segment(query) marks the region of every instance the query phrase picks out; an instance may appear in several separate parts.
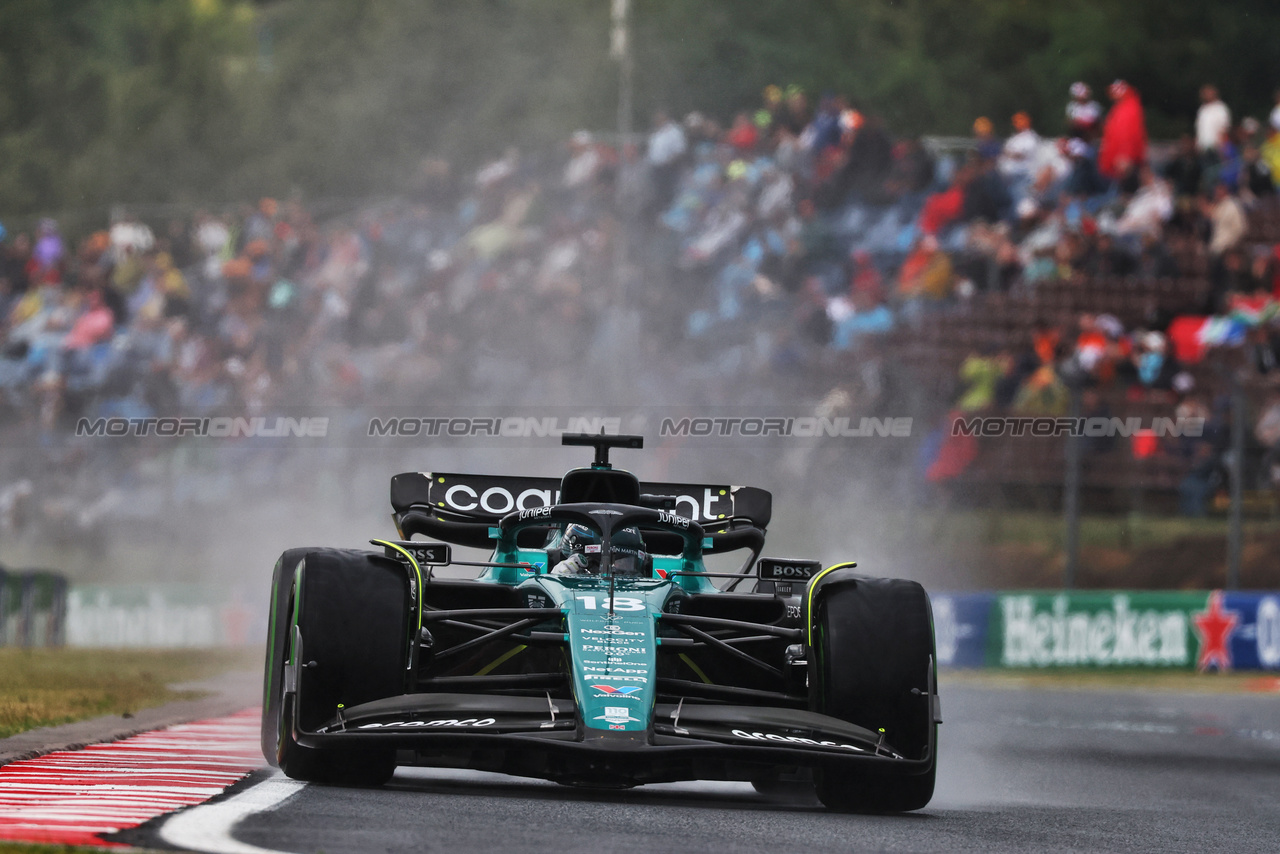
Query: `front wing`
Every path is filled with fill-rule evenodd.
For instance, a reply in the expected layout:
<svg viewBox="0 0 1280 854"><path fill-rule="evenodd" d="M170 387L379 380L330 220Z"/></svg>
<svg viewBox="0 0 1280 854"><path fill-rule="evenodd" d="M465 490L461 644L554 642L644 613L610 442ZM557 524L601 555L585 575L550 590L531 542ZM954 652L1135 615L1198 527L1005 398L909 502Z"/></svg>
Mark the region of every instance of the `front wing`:
<svg viewBox="0 0 1280 854"><path fill-rule="evenodd" d="M294 730L297 743L311 748L356 750L395 747L401 764L470 768L579 784L624 786L692 779L747 780L759 778L766 769L782 767L821 769L828 774L919 774L928 772L936 745L931 733L926 756L910 759L901 756L876 733L834 718L807 711L708 704L657 704L649 731L610 731L582 727L574 702L566 699L446 693L401 695L351 707L313 732Z"/></svg>

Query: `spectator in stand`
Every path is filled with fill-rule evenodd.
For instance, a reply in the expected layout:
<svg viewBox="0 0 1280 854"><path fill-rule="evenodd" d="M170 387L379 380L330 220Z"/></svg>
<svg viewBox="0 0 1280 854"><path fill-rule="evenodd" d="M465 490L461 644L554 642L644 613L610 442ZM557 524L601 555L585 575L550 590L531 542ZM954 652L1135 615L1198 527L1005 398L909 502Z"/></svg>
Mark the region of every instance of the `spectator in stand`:
<svg viewBox="0 0 1280 854"><path fill-rule="evenodd" d="M936 163L918 139L906 139L898 142L893 149L893 165L891 171L884 184L886 195L896 200L914 201L927 191L934 181Z"/></svg>
<svg viewBox="0 0 1280 854"><path fill-rule="evenodd" d="M1259 121L1255 118L1251 116L1246 116L1240 123L1236 131L1236 139L1242 148L1252 145L1256 146L1259 142L1259 135L1262 127Z"/></svg>
<svg viewBox="0 0 1280 854"><path fill-rule="evenodd" d="M29 284L28 265L30 258L30 238L26 233L20 233L11 242L0 244L0 278L8 279L13 294L19 297L27 292ZM1 325L4 317L0 317Z"/></svg>
<svg viewBox="0 0 1280 854"><path fill-rule="evenodd" d="M965 209L962 217L965 221L978 220L988 223L994 223L1006 219L1013 210L1013 201L1007 188L996 170L994 159L972 154L966 165L971 169L971 178L965 190Z"/></svg>
<svg viewBox="0 0 1280 854"><path fill-rule="evenodd" d="M1206 514L1210 497L1223 481L1222 458L1227 432L1223 419L1219 413L1211 413L1201 400L1194 398L1189 398L1177 407L1177 417L1203 419L1204 429L1198 437L1182 437L1175 447L1176 453L1190 462L1190 468L1179 485L1180 511L1183 515L1191 517L1202 517Z"/></svg>
<svg viewBox="0 0 1280 854"><path fill-rule="evenodd" d="M1148 282L1164 278L1173 278L1179 276L1181 272L1175 256L1170 251L1161 233L1147 233L1142 236L1141 251L1137 260L1135 273L1141 279Z"/></svg>
<svg viewBox="0 0 1280 854"><path fill-rule="evenodd" d="M1168 182L1158 177L1150 167L1145 165L1140 168L1140 186L1115 225L1115 234L1130 241L1129 247L1136 255L1141 247L1143 239L1150 237L1159 238L1163 233L1164 224L1170 220L1174 211L1172 190Z"/></svg>
<svg viewBox="0 0 1280 854"><path fill-rule="evenodd" d="M1125 276L1131 274L1136 267L1133 257L1121 247L1117 246L1110 233L1103 231L1098 231L1082 257L1080 267L1087 275L1095 277Z"/></svg>
<svg viewBox="0 0 1280 854"><path fill-rule="evenodd" d="M1265 166L1271 177L1274 186L1280 190L1280 115L1276 115L1280 108L1280 104L1271 115L1266 139L1260 147L1259 152L1260 160Z"/></svg>
<svg viewBox="0 0 1280 854"><path fill-rule="evenodd" d="M1274 195L1277 189L1273 173L1270 166L1262 159L1261 150L1255 146L1247 146L1244 150L1242 156L1242 169L1240 177L1240 192L1252 200Z"/></svg>
<svg viewBox="0 0 1280 854"><path fill-rule="evenodd" d="M862 116L860 127L848 136L848 149L842 169L833 179L838 189L829 195L839 202L845 202L851 194L864 203L876 205L887 203L892 200L886 197L886 176L892 173L894 160L893 141L884 126L883 120L876 114Z"/></svg>
<svg viewBox="0 0 1280 854"><path fill-rule="evenodd" d="M562 180L563 187L570 190L589 184L595 179L603 164L603 159L591 133L585 130L577 130L570 136L570 158L565 168Z"/></svg>
<svg viewBox="0 0 1280 854"><path fill-rule="evenodd" d="M652 179L654 191L654 206L659 210L666 208L671 202L679 175L680 166L687 149L686 137L679 123L675 122L665 111L659 110L653 116L653 130L648 139L647 159L652 171Z"/></svg>
<svg viewBox="0 0 1280 854"><path fill-rule="evenodd" d="M769 84L762 90L762 107L755 113L754 120L764 138L772 137L780 125L784 102L783 90L775 84Z"/></svg>
<svg viewBox="0 0 1280 854"><path fill-rule="evenodd" d="M1214 187L1212 200L1203 203L1202 212L1209 219L1211 226L1208 245L1208 250L1213 259L1219 259L1228 251L1239 245L1247 232L1247 221L1243 207L1227 185L1219 182Z"/></svg>
<svg viewBox="0 0 1280 854"><path fill-rule="evenodd" d="M116 218L110 228L110 243L113 263L119 265L131 257L136 258L153 247L155 242L154 234L148 226L127 213L123 213Z"/></svg>
<svg viewBox="0 0 1280 854"><path fill-rule="evenodd" d="M1018 112L1010 120L1015 133L1007 139L1002 148L998 164L1001 173L1009 184L1012 193L1015 199L1020 198L1034 177L1033 172L1037 153L1041 140L1039 134L1033 129L1030 116L1025 112Z"/></svg>
<svg viewBox="0 0 1280 854"><path fill-rule="evenodd" d="M936 235L946 227L961 219L965 211L966 199L965 188L972 178L972 167L967 165L957 170L951 184L946 190L929 196L925 201L919 217L919 225L921 232L927 235Z"/></svg>
<svg viewBox="0 0 1280 854"><path fill-rule="evenodd" d="M1066 414L1069 402L1069 392L1052 365L1043 365L1032 373L1018 390L1012 406L1014 412L1019 415L1060 416Z"/></svg>
<svg viewBox="0 0 1280 854"><path fill-rule="evenodd" d="M866 293L855 293L849 298L841 296L833 298L828 302L828 316L833 325L831 348L840 351L850 350L865 336L881 335L891 331L894 325L893 313L882 302Z"/></svg>
<svg viewBox="0 0 1280 854"><path fill-rule="evenodd" d="M997 159L1002 151L1002 143L995 136L992 122L986 116L980 116L974 121L973 128L975 149L980 157L986 159Z"/></svg>
<svg viewBox="0 0 1280 854"><path fill-rule="evenodd" d="M716 122L697 111L693 111L685 115L683 123L687 149L691 150L703 143L716 143L720 141L723 134L722 130Z"/></svg>
<svg viewBox="0 0 1280 854"><path fill-rule="evenodd" d="M926 234L918 242L916 246L904 261L899 274L898 295L910 304L920 299L941 300L950 295L953 283L954 273L950 259L940 248L936 237Z"/></svg>
<svg viewBox="0 0 1280 854"><path fill-rule="evenodd" d="M747 112L739 112L736 117L724 140L742 155L750 155L754 153L757 147L759 139L759 130Z"/></svg>
<svg viewBox="0 0 1280 854"><path fill-rule="evenodd" d="M1071 84L1070 91L1071 98L1066 107L1068 134L1071 138L1080 140L1087 144L1091 144L1097 139L1100 129L1102 117L1102 107L1097 101L1092 99L1090 86L1081 81Z"/></svg>
<svg viewBox="0 0 1280 854"><path fill-rule="evenodd" d="M1065 142L1065 153L1070 160L1071 170L1066 179L1062 189L1066 194L1087 198L1102 196L1109 188L1108 183L1099 174L1095 160L1091 153L1089 145L1080 137L1073 137Z"/></svg>
<svg viewBox="0 0 1280 854"><path fill-rule="evenodd" d="M1280 365L1280 331L1275 328L1273 324L1259 326L1251 331L1249 347L1250 361L1257 373L1269 379L1273 377ZM1276 299L1273 292L1272 299Z"/></svg>
<svg viewBox="0 0 1280 854"><path fill-rule="evenodd" d="M1207 168L1219 162L1220 154L1219 148L1224 135L1231 129L1232 123L1230 110L1220 97L1216 85L1206 84L1200 88L1200 104L1195 121L1196 148Z"/></svg>
<svg viewBox="0 0 1280 854"><path fill-rule="evenodd" d="M1188 134L1184 134L1179 140L1175 156L1164 166L1164 177L1170 181L1175 201L1175 222L1183 232L1191 232L1195 225L1195 220L1198 213L1196 209L1202 184L1203 168L1195 147L1195 140Z"/></svg>
<svg viewBox="0 0 1280 854"><path fill-rule="evenodd" d="M223 262L230 259L229 254L231 250L231 232L223 221L204 212L196 214L194 229L194 242L204 261L203 274L209 279L216 279Z"/></svg>
<svg viewBox="0 0 1280 854"><path fill-rule="evenodd" d="M865 250L855 250L851 254L852 269L849 281L849 290L851 298L856 300L860 296L866 297L874 303L879 303L884 295L884 285L883 278L879 270L873 262L870 253Z"/></svg>
<svg viewBox="0 0 1280 854"><path fill-rule="evenodd" d="M1238 248L1229 248L1218 258L1214 259L1210 272L1210 291L1206 307L1207 312L1213 314L1225 314L1229 313L1234 295L1251 290L1253 284L1244 252Z"/></svg>
<svg viewBox="0 0 1280 854"><path fill-rule="evenodd" d="M635 143L629 142L623 145L617 176L617 188L620 211L628 221L633 222L639 220L640 215L650 204L652 189L648 167Z"/></svg>
<svg viewBox="0 0 1280 854"><path fill-rule="evenodd" d="M995 406L1002 411L1011 410L1019 390L1030 376L1043 364L1051 364L1056 354L1051 352L1047 362L1042 362L1039 356L1031 346L1024 346L1016 352L1001 350L997 356L1006 364L1007 369L997 382L995 392Z"/></svg>
<svg viewBox="0 0 1280 854"><path fill-rule="evenodd" d="M1241 191L1240 181L1243 167L1241 147L1236 129L1228 128L1222 135L1217 148L1218 163L1208 169L1211 182L1223 183L1233 191Z"/></svg>
<svg viewBox="0 0 1280 854"><path fill-rule="evenodd" d="M1280 395L1271 392L1261 415L1254 427L1254 436L1264 451L1262 466L1262 472L1267 484L1274 489L1280 489Z"/></svg>
<svg viewBox="0 0 1280 854"><path fill-rule="evenodd" d="M108 340L114 331L114 319L111 312L104 303L102 291L94 289L88 292L85 298L85 306L83 312L76 318L62 343L66 351L82 351Z"/></svg>
<svg viewBox="0 0 1280 854"><path fill-rule="evenodd" d="M1040 366L1054 363L1061 340L1061 331L1042 320L1035 321L1032 330L1032 350Z"/></svg>
<svg viewBox="0 0 1280 854"><path fill-rule="evenodd" d="M1078 321L1079 331L1073 354L1073 358L1083 371L1097 380L1106 373L1106 365L1111 354L1108 337L1100 326L1095 315L1081 314Z"/></svg>
<svg viewBox="0 0 1280 854"><path fill-rule="evenodd" d="M1110 419L1113 413L1106 399L1094 388L1084 388L1081 394L1081 417L1088 419ZM1088 455L1099 454L1104 454L1112 450L1117 444L1115 435L1105 435L1098 436L1084 436L1081 443L1083 453Z"/></svg>
<svg viewBox="0 0 1280 854"><path fill-rule="evenodd" d="M38 226L36 243L32 251L32 277L39 281L47 280L61 282L63 275L63 263L67 253L57 223L52 219L46 218L41 220Z"/></svg>
<svg viewBox="0 0 1280 854"><path fill-rule="evenodd" d="M812 121L806 128L802 136L813 156L820 157L825 149L839 146L841 139L840 115L844 105L834 96L827 93L820 98L818 109Z"/></svg>
<svg viewBox="0 0 1280 854"><path fill-rule="evenodd" d="M802 136L812 119L804 89L796 84L790 84L785 91L785 103L781 118L781 124L791 135L798 138Z"/></svg>
<svg viewBox="0 0 1280 854"><path fill-rule="evenodd" d="M1007 353L997 353L990 347L985 347L979 352L971 353L959 367L959 378L965 385L965 389L956 405L957 409L964 412L978 412L991 409L996 402L997 386L1013 369L1012 357Z"/></svg>
<svg viewBox="0 0 1280 854"><path fill-rule="evenodd" d="M1147 160L1147 137L1144 114L1140 98L1136 90L1123 80L1116 80L1109 88L1108 93L1114 103L1104 123L1098 159L1099 172L1105 177L1119 184L1122 191L1131 192L1136 189L1137 170Z"/></svg>
<svg viewBox="0 0 1280 854"><path fill-rule="evenodd" d="M1136 389L1143 391L1166 392L1171 389L1176 366L1167 356L1168 343L1164 335L1157 331L1151 331L1133 336L1135 340L1130 357L1133 373L1139 384Z"/></svg>

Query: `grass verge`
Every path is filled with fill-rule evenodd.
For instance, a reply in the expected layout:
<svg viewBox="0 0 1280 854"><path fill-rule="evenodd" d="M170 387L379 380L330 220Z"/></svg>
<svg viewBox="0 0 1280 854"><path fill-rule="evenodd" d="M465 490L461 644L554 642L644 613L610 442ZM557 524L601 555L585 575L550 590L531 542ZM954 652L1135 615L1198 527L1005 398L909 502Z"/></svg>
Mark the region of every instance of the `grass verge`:
<svg viewBox="0 0 1280 854"><path fill-rule="evenodd" d="M24 649L4 648L0 650L0 738L34 728L61 724L108 714L123 715L176 700L199 698L202 692L173 690L170 685L204 679L229 670L259 665L257 650L153 650Z"/></svg>

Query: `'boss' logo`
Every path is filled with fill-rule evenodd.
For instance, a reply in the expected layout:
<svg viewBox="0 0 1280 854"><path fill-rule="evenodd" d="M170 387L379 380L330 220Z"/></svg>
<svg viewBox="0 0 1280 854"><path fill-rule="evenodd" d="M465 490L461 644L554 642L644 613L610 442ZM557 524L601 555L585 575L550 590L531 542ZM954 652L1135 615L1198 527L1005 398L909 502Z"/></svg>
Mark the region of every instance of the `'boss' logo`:
<svg viewBox="0 0 1280 854"><path fill-rule="evenodd" d="M815 561L788 561L764 558L758 562L758 574L761 579L770 580L809 580L820 570L820 564Z"/></svg>

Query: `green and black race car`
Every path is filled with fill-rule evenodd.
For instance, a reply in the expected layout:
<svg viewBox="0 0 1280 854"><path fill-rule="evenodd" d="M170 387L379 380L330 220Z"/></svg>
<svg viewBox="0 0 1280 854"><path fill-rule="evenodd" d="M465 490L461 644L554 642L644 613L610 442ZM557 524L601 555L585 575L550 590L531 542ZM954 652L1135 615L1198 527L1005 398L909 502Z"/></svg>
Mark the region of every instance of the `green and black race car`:
<svg viewBox="0 0 1280 854"><path fill-rule="evenodd" d="M933 795L939 714L931 608L925 590L913 581L867 577L848 562L824 568L815 561L761 557L772 495L755 487L646 483L608 463L610 448L641 448L639 436L565 435L563 444L595 446L595 462L556 479L427 473L400 474L392 479L391 501L401 541L371 541L379 550L291 549L275 565L265 675L262 746L267 759L298 780L378 786L401 764L480 769L590 786L615 787L693 779L749 781L765 793L812 785L823 803L832 809L889 812L923 808ZM709 573L703 555L743 550L748 556L736 573ZM490 550L488 562L453 561L450 544ZM445 565L481 567L476 579L442 578L435 571Z"/></svg>

